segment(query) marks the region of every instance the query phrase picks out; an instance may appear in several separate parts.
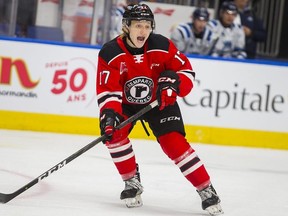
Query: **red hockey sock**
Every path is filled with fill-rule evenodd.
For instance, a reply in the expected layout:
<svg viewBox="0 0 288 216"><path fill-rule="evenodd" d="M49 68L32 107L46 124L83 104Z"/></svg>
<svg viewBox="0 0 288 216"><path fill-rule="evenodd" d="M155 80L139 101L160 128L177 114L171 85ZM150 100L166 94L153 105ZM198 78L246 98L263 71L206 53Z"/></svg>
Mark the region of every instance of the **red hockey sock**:
<svg viewBox="0 0 288 216"><path fill-rule="evenodd" d="M174 163L178 166L180 170L186 178L189 181L198 189L204 187L210 183L210 178L204 166L194 150L187 141L183 135L177 132L173 132L160 136L158 139L160 144L163 150Z"/></svg>
<svg viewBox="0 0 288 216"><path fill-rule="evenodd" d="M136 164L135 155L132 146L129 139L125 137L125 139L119 142L106 144L106 146L107 146L114 163L117 169L123 180L126 180L132 178L136 173Z"/></svg>

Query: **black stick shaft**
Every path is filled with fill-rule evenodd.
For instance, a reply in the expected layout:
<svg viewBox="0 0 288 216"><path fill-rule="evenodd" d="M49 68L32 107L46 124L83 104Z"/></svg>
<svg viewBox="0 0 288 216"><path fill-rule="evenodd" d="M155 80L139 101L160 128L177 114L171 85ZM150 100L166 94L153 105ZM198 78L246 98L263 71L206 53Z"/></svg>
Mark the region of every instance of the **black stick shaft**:
<svg viewBox="0 0 288 216"><path fill-rule="evenodd" d="M73 154L68 157L45 172L30 182L14 192L8 194L0 193L0 203L6 203L22 193L36 184L40 181L47 177L52 173L55 172L66 165L67 164L87 151L105 139L105 135L102 135ZM157 100L156 100L145 107L138 112L134 115L124 121L116 127L116 129L120 129L131 123L135 121L144 114L152 109L158 105L158 104Z"/></svg>

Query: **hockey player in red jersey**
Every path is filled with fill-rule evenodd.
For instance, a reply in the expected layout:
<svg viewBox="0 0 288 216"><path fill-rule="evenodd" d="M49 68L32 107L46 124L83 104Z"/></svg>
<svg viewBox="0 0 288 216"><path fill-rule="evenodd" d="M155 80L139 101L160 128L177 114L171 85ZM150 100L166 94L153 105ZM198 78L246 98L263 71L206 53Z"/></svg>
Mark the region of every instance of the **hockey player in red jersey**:
<svg viewBox="0 0 288 216"><path fill-rule="evenodd" d="M210 178L204 166L194 150L186 140L184 125L179 107L176 100L177 96L184 97L192 90L194 75L191 64L185 55L179 52L173 43L167 38L161 35L152 33L155 27L154 15L148 6L144 4L127 5L123 17L123 33L103 46L99 53L97 73L97 98L100 111L100 125L101 133L106 135L105 143L115 165L126 185L119 198L125 201L127 207L136 207L142 205L141 195L143 190L133 148L128 136L134 125L130 124L119 130L114 130L117 125L153 101L158 99L159 105L144 115L141 120L146 121L164 152L179 168L185 177L196 189L202 199L202 208L212 215L217 215L223 213L220 204L220 200L211 183Z"/></svg>

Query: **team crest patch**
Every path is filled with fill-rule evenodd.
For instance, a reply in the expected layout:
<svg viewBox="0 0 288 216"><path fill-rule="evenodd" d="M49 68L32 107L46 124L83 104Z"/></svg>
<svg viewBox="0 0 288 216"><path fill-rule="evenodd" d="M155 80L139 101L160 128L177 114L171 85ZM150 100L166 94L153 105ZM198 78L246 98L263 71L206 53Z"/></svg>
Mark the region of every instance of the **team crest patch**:
<svg viewBox="0 0 288 216"><path fill-rule="evenodd" d="M154 85L154 83L152 79L145 77L137 77L130 80L128 80L125 84L125 89L124 91L126 99L128 102L136 104L142 104L146 103L150 101L152 97L152 92Z"/></svg>

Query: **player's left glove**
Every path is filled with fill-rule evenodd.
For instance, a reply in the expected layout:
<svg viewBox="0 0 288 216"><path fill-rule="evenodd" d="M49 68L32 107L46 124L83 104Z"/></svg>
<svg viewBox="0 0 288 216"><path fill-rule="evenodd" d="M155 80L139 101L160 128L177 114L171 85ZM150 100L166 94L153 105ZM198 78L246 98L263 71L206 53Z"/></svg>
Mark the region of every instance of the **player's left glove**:
<svg viewBox="0 0 288 216"><path fill-rule="evenodd" d="M106 135L106 137L104 141L104 143L111 140L116 126L119 125L123 118L120 114L111 109L106 109L104 110L103 110L100 116L100 123L101 135Z"/></svg>
<svg viewBox="0 0 288 216"><path fill-rule="evenodd" d="M159 110L163 110L166 106L172 105L176 102L177 96L179 92L179 85L180 83L178 74L175 72L170 70L166 70L161 73L158 79L158 85L156 94L159 105Z"/></svg>

